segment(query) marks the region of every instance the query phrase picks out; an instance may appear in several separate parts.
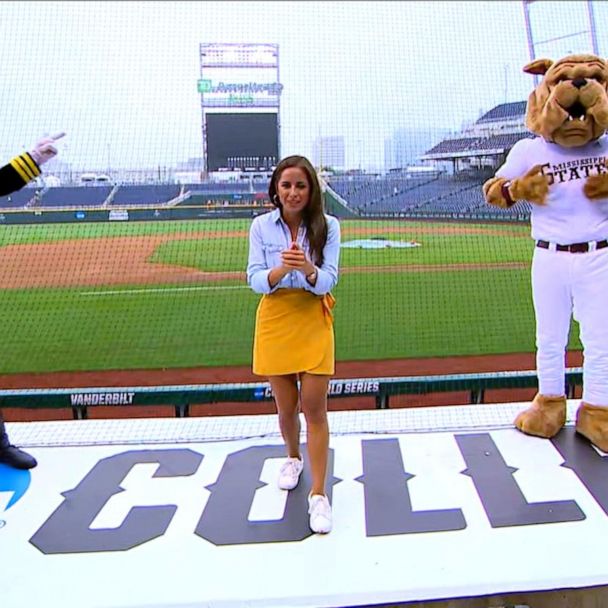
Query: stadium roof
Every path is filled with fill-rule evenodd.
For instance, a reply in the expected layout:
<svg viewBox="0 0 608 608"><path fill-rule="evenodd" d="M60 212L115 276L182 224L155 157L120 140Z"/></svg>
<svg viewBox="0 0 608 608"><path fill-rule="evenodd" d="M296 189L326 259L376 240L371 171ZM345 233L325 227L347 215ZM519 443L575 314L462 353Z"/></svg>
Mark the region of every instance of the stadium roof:
<svg viewBox="0 0 608 608"><path fill-rule="evenodd" d="M438 158L449 158L454 155L459 156L464 156L487 153L501 153L509 149L519 140L524 138L533 137L532 133L526 132L519 132L517 133L501 134L488 137L473 137L444 140L426 152L422 157L423 159Z"/></svg>
<svg viewBox="0 0 608 608"><path fill-rule="evenodd" d="M517 102L514 102L497 105L478 119L475 124L481 124L509 119L514 119L525 115L527 101L521 101Z"/></svg>

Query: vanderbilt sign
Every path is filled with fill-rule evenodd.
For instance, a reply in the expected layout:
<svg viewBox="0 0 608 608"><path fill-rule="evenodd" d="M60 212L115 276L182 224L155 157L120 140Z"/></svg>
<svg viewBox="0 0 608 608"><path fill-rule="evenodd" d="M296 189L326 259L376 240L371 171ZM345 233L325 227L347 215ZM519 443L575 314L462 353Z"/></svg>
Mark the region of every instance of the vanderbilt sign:
<svg viewBox="0 0 608 608"><path fill-rule="evenodd" d="M133 400L136 393L134 392L109 392L105 393L101 392L97 392L93 393L74 393L70 395L70 402L72 406L103 405L129 405L133 404Z"/></svg>

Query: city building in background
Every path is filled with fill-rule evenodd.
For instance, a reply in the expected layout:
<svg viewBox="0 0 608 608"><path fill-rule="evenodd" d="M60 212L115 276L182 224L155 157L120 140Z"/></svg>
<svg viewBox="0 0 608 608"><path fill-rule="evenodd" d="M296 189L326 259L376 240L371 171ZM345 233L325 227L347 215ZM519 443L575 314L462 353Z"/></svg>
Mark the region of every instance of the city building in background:
<svg viewBox="0 0 608 608"><path fill-rule="evenodd" d="M317 137L313 143L312 160L315 167L319 169L325 169L337 171L342 171L346 168L345 163L345 144L343 136L332 136L330 137Z"/></svg>
<svg viewBox="0 0 608 608"><path fill-rule="evenodd" d="M440 139L446 135L445 131L427 130L407 128L400 128L393 131L392 136L385 139L384 146L385 171L396 171L417 163L420 156Z"/></svg>

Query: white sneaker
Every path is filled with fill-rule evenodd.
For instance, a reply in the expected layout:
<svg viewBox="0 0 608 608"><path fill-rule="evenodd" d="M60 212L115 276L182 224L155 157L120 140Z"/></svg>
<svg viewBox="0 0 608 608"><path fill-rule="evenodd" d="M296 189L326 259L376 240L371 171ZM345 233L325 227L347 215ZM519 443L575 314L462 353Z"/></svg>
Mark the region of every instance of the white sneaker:
<svg viewBox="0 0 608 608"><path fill-rule="evenodd" d="M309 508L308 512L310 516L310 520L309 524L312 531L316 533L320 533L324 534L330 532L332 528L332 510L328 498L324 495L317 495L309 495L308 501L309 503Z"/></svg>
<svg viewBox="0 0 608 608"><path fill-rule="evenodd" d="M296 487L303 469L303 460L300 458L289 458L289 456L281 467L278 480L278 485L281 490L291 490Z"/></svg>

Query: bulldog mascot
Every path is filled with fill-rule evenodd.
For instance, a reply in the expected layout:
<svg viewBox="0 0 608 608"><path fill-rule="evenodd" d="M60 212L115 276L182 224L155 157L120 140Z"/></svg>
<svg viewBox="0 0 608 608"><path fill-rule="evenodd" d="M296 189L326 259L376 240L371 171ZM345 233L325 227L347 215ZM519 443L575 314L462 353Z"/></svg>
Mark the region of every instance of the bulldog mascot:
<svg viewBox="0 0 608 608"><path fill-rule="evenodd" d="M582 399L576 415L576 431L587 438L599 449L608 453L608 138L608 62L594 55L579 54L567 56L555 62L548 59L535 60L523 68L525 72L543 76L542 80L528 98L525 124L537 137L518 141L509 152L503 165L482 187L488 204L506 208L523 199L532 203L531 232L535 245L531 271L533 300L536 319L536 360L539 388L531 406L518 414L514 422L517 428L527 434L548 438L557 434L566 422L565 357L572 315L579 322L584 358Z"/></svg>

